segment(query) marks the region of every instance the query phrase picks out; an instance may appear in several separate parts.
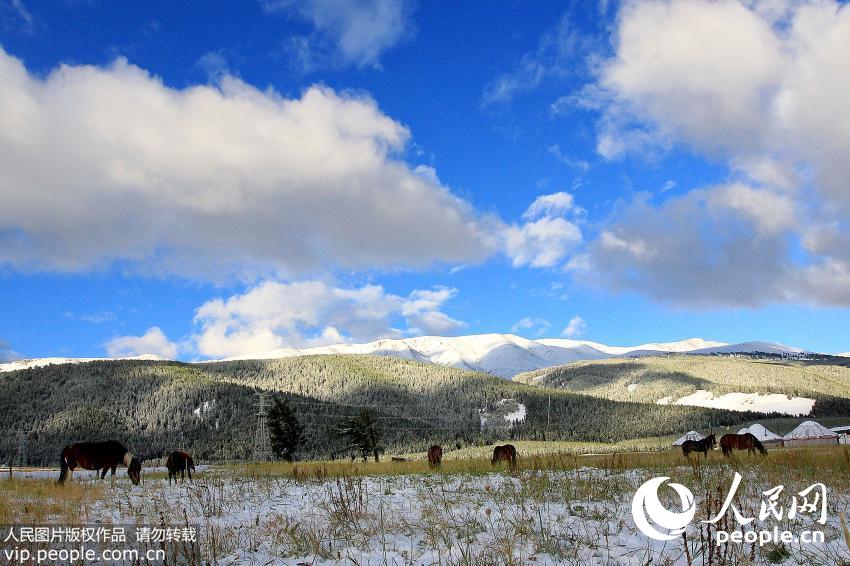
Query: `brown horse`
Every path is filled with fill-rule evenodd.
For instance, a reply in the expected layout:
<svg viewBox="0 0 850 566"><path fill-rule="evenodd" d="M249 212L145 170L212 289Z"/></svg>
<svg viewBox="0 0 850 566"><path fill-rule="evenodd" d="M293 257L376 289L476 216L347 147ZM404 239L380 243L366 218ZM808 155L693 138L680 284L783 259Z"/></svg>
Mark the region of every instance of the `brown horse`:
<svg viewBox="0 0 850 566"><path fill-rule="evenodd" d="M437 469L441 467L441 463L442 459L443 451L442 447L438 445L434 445L429 448L427 455L430 469Z"/></svg>
<svg viewBox="0 0 850 566"><path fill-rule="evenodd" d="M189 481L192 482L192 471L195 471L194 461L191 455L185 452L175 450L169 454L166 460L166 466L168 470L168 479L170 485L172 477L177 484L177 473L179 472L181 476L181 481L185 481L185 474L188 470Z"/></svg>
<svg viewBox="0 0 850 566"><path fill-rule="evenodd" d="M709 450L717 445L716 436L712 433L707 437L701 440L685 440L682 445L682 450L685 457L688 458L691 452L702 452L706 458Z"/></svg>
<svg viewBox="0 0 850 566"><path fill-rule="evenodd" d="M499 462L503 461L507 461L512 469L516 467L517 461L517 453L515 447L510 444L495 446L493 452L493 456L491 461L491 465L495 465Z"/></svg>
<svg viewBox="0 0 850 566"><path fill-rule="evenodd" d="M128 475L133 483L137 485L140 483L141 461L132 455L123 444L114 440L97 442L85 442L72 444L64 448L61 455L59 483L64 483L69 472L73 473L74 469L78 467L88 470L102 471L101 479L105 478L107 471L111 470L111 475L115 476L117 465L122 464L128 468Z"/></svg>
<svg viewBox="0 0 850 566"><path fill-rule="evenodd" d="M748 450L748 453L754 455L756 450L766 455L767 451L763 444L751 433L743 434L725 434L720 440L720 446L724 456L731 457L733 449L744 450Z"/></svg>

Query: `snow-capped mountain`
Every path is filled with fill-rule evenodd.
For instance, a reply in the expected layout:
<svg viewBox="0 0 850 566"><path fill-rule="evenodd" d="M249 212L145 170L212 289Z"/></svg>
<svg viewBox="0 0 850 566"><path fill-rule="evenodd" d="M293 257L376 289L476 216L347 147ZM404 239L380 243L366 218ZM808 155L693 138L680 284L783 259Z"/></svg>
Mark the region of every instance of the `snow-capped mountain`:
<svg viewBox="0 0 850 566"><path fill-rule="evenodd" d="M635 346L610 346L590 341L563 339L549 339L531 340L510 334L485 334L453 337L438 337L430 336L402 339L386 339L364 344L343 344L297 350L287 348L233 357L227 360L270 359L304 355L339 354L362 354L391 356L485 372L508 378L520 373L583 360L604 359L614 357L674 353L706 354L740 352L790 353L797 354L804 352L800 349L767 342L750 342L731 344L694 338L677 342L644 344Z"/></svg>
<svg viewBox="0 0 850 566"><path fill-rule="evenodd" d="M610 346L592 341L563 339L546 339L532 340L510 334L483 334L453 337L426 336L402 339L385 339L363 344L342 344L302 349L285 348L233 357L225 360L271 359L307 355L340 354L360 354L390 356L484 372L508 378L520 373L564 364L576 361L670 353L706 354L746 352L800 354L806 352L797 348L766 342L748 342L733 344L693 338L676 342L643 344L634 346ZM109 358L56 358L25 359L0 365L0 372L11 371L54 364L79 363L104 360ZM167 360L155 354L120 359Z"/></svg>
<svg viewBox="0 0 850 566"><path fill-rule="evenodd" d="M0 372L6 372L50 365L69 364L75 364L116 359L129 360L145 360L168 361L170 360L162 356L151 354L146 354L137 356L118 358L80 358L52 357L32 359L22 359L11 362L0 364Z"/></svg>

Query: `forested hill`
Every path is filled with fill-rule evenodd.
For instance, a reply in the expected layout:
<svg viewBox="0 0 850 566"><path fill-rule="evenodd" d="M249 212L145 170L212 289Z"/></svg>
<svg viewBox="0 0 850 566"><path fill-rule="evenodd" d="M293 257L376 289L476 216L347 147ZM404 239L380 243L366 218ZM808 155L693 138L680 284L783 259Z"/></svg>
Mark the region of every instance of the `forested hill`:
<svg viewBox="0 0 850 566"><path fill-rule="evenodd" d="M394 358L344 355L198 364L121 360L47 366L5 373L1 375L0 422L4 435L0 462L6 462L17 445L17 431L27 431L27 452L30 463L55 463L63 446L74 441L114 438L124 441L135 452L147 457L160 457L165 451L179 446L195 451L203 460L249 458L251 451L256 420L256 390L267 390L287 399L306 428L307 440L300 457L346 456L347 452L333 435L342 418L369 406L377 411L388 450L409 451L422 450L434 442L465 445L510 438L610 441L671 434L712 425L737 424L758 415L687 407L627 403L507 381L491 375ZM480 410L496 415L502 399L510 399L525 406L525 420L512 427L491 417L482 432ZM551 424L547 429L547 410Z"/></svg>
<svg viewBox="0 0 850 566"><path fill-rule="evenodd" d="M517 375L514 381L615 400L652 403L665 398L672 402L702 389L719 396L730 393L761 394L779 394L816 400L810 416L850 416L850 359L827 356L814 359L788 359L775 356L719 356L670 355L610 360L583 361Z"/></svg>

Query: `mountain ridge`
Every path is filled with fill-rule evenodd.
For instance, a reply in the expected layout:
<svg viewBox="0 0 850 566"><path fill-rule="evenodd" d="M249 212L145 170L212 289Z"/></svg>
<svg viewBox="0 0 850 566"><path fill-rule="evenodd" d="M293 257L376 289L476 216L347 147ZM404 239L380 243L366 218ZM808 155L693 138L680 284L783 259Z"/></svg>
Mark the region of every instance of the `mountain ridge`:
<svg viewBox="0 0 850 566"><path fill-rule="evenodd" d="M693 338L672 342L650 343L633 346L610 346L593 341L555 338L533 340L510 334L481 334L453 337L426 336L398 339L383 339L363 344L342 344L302 349L285 348L231 357L221 361L260 359L273 359L304 355L343 354L363 354L398 357L442 365L485 372L510 379L517 374L578 361L675 353L692 354L741 353L806 354L805 350L776 343L753 341L736 344Z"/></svg>
<svg viewBox="0 0 850 566"><path fill-rule="evenodd" d="M634 346L611 346L593 341L562 338L529 339L512 334L492 333L451 337L430 336L396 339L382 339L362 344L348 343L299 349L283 348L240 355L212 361L228 361L273 359L330 354L387 356L488 373L509 379L518 374L580 361L665 354L712 354L744 352L749 353L786 354L802 355L809 352L798 348L769 342L753 341L734 344L698 338L690 338L680 341L647 343ZM103 360L107 358L41 358L0 364L0 372L65 363L83 363ZM168 360L160 356L144 355L128 359Z"/></svg>

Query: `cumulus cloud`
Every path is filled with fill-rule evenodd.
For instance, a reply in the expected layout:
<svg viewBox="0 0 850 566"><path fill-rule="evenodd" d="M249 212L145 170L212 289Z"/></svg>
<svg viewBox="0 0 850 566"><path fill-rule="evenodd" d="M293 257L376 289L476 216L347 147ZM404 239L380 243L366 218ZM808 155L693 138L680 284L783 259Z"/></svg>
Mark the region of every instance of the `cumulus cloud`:
<svg viewBox="0 0 850 566"><path fill-rule="evenodd" d="M618 290L636 290L657 300L697 307L756 305L785 298L789 276L792 272L786 230L793 222L787 197L739 185L692 191L667 199L660 207L649 201L649 195L641 195L621 208L587 249L588 265L576 275ZM778 202L775 215L769 206L757 208L758 200Z"/></svg>
<svg viewBox="0 0 850 566"><path fill-rule="evenodd" d="M642 196L620 207L574 266L583 267L613 288L636 290L659 299L687 305L751 306L780 301L850 305L850 297L837 285L850 270L846 237L850 204L850 97L850 57L850 8L835 2L800 3L771 1L645 0L622 4L613 37L614 55L600 66L598 81L583 91L584 105L601 112L597 149L609 160L630 152L664 151L681 143L706 157L727 162L731 181L721 186L693 188L655 203Z"/></svg>
<svg viewBox="0 0 850 566"><path fill-rule="evenodd" d="M149 354L157 355L172 359L177 357L178 349L177 345L169 340L162 330L155 326L150 328L142 336L119 336L106 343L106 349L108 357L128 357Z"/></svg>
<svg viewBox="0 0 850 566"><path fill-rule="evenodd" d="M569 322L562 332L562 336L568 338L574 338L583 335L587 329L587 325L583 318L577 315L576 314Z"/></svg>
<svg viewBox="0 0 850 566"><path fill-rule="evenodd" d="M555 267L564 261L569 253L582 241L582 234L575 218L569 219L563 217L570 212L575 216L583 211L574 205L572 195L562 192L539 196L523 214L524 223L505 226L503 234L505 252L515 267L527 265L533 267Z"/></svg>
<svg viewBox="0 0 850 566"><path fill-rule="evenodd" d="M339 60L343 63L366 67L380 66L380 54L411 34L410 14L413 3L405 0L265 0L261 3L267 11L288 14L308 22L315 30L312 35L294 37L289 45L291 52L298 56L302 65L309 69Z"/></svg>
<svg viewBox="0 0 850 566"><path fill-rule="evenodd" d="M437 261L456 263L480 260L488 254L482 223L468 204L431 177L413 171L399 156L409 137L407 128L383 114L369 97L312 86L299 98L288 99L271 90L261 91L225 73L216 84L175 89L121 58L106 68L63 65L44 77L29 73L20 60L0 50L0 261L19 269L80 271L103 267L118 260L138 270L211 279L231 275L291 274L330 266L352 268L425 265Z"/></svg>
<svg viewBox="0 0 850 566"><path fill-rule="evenodd" d="M209 357L226 357L259 352L287 347L300 348L347 342L365 342L383 338L396 338L412 334L451 334L463 325L440 310L458 292L454 289L441 287L425 290L416 290L405 297L388 293L379 285L345 288L335 286L322 281L304 281L288 283L268 280L261 283L243 293L224 299L216 299L206 302L197 309L194 321L198 329L192 340L201 355Z"/></svg>

